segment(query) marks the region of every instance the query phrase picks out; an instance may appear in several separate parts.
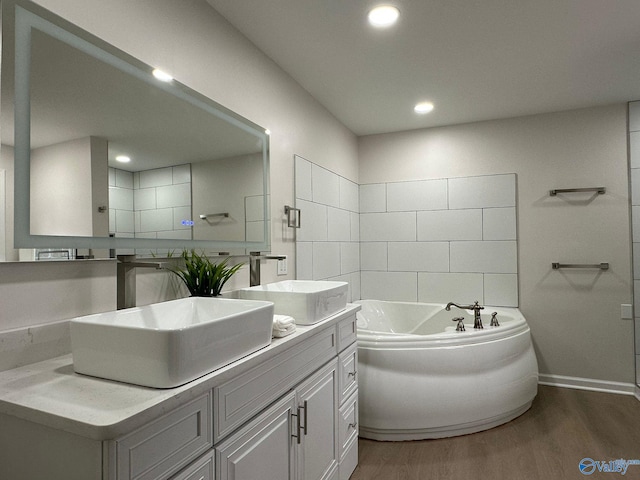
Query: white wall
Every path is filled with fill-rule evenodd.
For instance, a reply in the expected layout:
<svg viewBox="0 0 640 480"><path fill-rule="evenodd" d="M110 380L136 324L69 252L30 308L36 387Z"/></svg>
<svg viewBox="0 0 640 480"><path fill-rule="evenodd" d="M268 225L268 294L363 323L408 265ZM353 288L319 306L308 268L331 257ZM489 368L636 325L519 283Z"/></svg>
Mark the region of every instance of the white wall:
<svg viewBox="0 0 640 480"><path fill-rule="evenodd" d="M628 178L627 169L626 104L423 130L363 137L359 139L360 184L505 173L517 173L519 293L520 307L530 324L541 373L632 383L634 376L632 322L620 320L620 304L631 302L630 241ZM549 189L606 186L608 192L593 199L583 196L549 196ZM609 262L611 267L608 272L567 270L557 271L551 269L551 262L582 263Z"/></svg>
<svg viewBox="0 0 640 480"><path fill-rule="evenodd" d="M54 235L91 236L93 231L92 166L91 138L83 138L54 145L34 149L31 153L31 162L30 209L37 214L31 216L30 230L33 235ZM107 159L105 155L105 169Z"/></svg>

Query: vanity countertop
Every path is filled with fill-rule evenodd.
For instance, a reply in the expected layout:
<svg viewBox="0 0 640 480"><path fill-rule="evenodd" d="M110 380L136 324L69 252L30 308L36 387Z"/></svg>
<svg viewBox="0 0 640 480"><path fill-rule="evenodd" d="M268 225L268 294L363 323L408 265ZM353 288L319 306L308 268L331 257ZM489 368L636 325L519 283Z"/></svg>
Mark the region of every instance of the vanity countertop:
<svg viewBox="0 0 640 480"><path fill-rule="evenodd" d="M6 371L0 373L0 414L10 415L74 434L97 440L104 440L116 438L201 395L216 386L257 365L326 328L331 327L359 310L361 306L348 304L346 309L312 326L298 326L295 333L283 338L274 338L270 345L239 360L184 385L169 389L154 389L87 376L75 373L73 367L73 360L70 354Z"/></svg>

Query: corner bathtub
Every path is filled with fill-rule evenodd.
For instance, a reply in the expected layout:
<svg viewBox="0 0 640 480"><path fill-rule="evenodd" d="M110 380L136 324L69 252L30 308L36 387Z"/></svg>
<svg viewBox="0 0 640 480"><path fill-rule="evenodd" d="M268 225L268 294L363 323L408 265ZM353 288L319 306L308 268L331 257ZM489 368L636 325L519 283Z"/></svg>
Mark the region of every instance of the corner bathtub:
<svg viewBox="0 0 640 480"><path fill-rule="evenodd" d="M452 307L451 311L446 311L443 305L365 300L359 302L363 309L357 313L358 337L358 361L360 417L360 436L376 440L412 440L447 437L481 431L506 423L528 410L537 393L538 367L526 320L517 308L485 307L481 316L485 329L473 330L473 313ZM465 332L457 332L453 317L465 317ZM500 326L490 327L491 314L495 310Z"/></svg>

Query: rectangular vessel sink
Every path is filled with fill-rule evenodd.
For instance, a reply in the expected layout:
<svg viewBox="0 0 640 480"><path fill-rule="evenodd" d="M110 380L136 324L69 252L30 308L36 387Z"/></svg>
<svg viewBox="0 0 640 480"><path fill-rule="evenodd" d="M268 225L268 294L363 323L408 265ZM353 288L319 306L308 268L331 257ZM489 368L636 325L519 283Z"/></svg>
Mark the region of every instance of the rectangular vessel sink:
<svg viewBox="0 0 640 480"><path fill-rule="evenodd" d="M235 361L270 344L271 340L273 316L273 304L269 302L220 298L191 297L161 303L75 318L70 323L72 349L74 368L78 373L155 388L169 388L181 385Z"/></svg>
<svg viewBox="0 0 640 480"><path fill-rule="evenodd" d="M310 325L318 322L346 308L348 284L345 282L325 281L288 280L279 282L242 289L238 291L239 298L272 301L275 305L274 313L292 316L298 325Z"/></svg>

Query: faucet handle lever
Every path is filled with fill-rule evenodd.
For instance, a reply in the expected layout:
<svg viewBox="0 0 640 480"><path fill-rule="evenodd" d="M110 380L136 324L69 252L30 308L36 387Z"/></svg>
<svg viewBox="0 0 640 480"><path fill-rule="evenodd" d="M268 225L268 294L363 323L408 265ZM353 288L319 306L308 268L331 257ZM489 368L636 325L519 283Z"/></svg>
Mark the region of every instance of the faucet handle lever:
<svg viewBox="0 0 640 480"><path fill-rule="evenodd" d="M497 312L493 312L491 315L491 321L490 326L500 326L500 325L497 318Z"/></svg>
<svg viewBox="0 0 640 480"><path fill-rule="evenodd" d="M456 317L451 320L458 323L457 324L456 331L466 331L464 323L464 317Z"/></svg>

